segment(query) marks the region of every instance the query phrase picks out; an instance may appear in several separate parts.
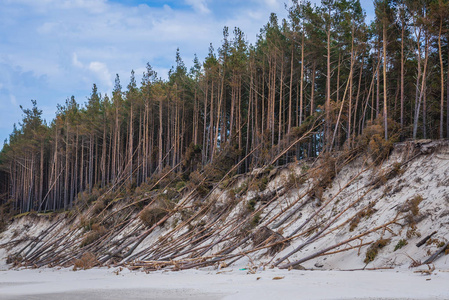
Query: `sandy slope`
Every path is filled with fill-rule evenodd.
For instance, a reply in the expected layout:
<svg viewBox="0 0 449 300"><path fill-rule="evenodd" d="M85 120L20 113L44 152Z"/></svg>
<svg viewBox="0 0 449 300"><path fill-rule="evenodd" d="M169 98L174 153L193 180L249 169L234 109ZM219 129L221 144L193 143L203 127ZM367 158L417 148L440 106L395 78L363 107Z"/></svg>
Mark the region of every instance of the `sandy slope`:
<svg viewBox="0 0 449 300"><path fill-rule="evenodd" d="M269 256L264 249L240 257L238 261L219 271L218 265L200 270L194 269L180 272L160 271L149 273L120 270L116 275L117 269L96 269L74 272L68 269L31 269L9 270L5 257L19 251L21 255L31 255L39 247L28 248L31 242L54 223L56 227L43 240L35 240L42 246L49 240L64 237L67 241L74 237L67 234L70 226L65 219L40 217L24 217L16 219L5 232L0 234L0 245L7 245L0 249L0 299L246 299L449 299L449 255L439 257L434 263L435 271L428 277L408 268L413 260L423 261L449 240L449 142L445 146L430 154L417 157L402 166L400 174L387 180L379 187L373 188L372 181L395 164L407 161L408 151L395 151L387 162L381 166L361 172L366 167L362 158L343 168L325 191L321 202L305 198L289 209L294 209L305 200L305 205L279 227L273 226L278 220L266 225L287 237L316 211L320 211L303 230L318 225L314 232L338 216L320 237L286 259L284 263L303 258L320 250L355 237L398 217L398 221L387 228L371 233L342 246L334 248L324 256L319 256L300 264L310 271L269 269L274 263L307 240L307 235L296 238L280 252ZM268 220L284 210L313 184L312 176L301 187L289 190L261 214L262 220ZM157 227L139 246L135 252L155 245L157 250L159 237L171 231L176 220L174 216L162 227ZM407 202L418 194L422 197L415 223L415 230L407 221ZM370 243L382 238L390 241L368 265L363 262ZM290 167L282 170L270 181L266 192L282 186L292 170ZM251 197L249 192L223 222L232 222ZM355 228L350 229L350 222L357 214L369 206L373 208L373 213L360 219ZM436 232L432 240L420 247L415 244L431 232ZM375 271L333 271L338 270L359 269L364 268L395 268L391 270ZM204 245L216 240L232 226L204 241ZM240 253L251 248L252 242L248 242L234 251ZM210 250L207 254L219 253L225 245L221 244ZM227 197L226 191L217 191L219 200L225 201ZM407 244L400 249L394 250L400 240L406 240ZM73 250L61 243L62 249L69 255ZM248 274L248 269L259 268L256 274ZM302 165L293 166L297 173L301 173ZM134 227L130 226L129 230L121 233L126 236ZM424 270L428 268L425 264L417 269ZM274 277L284 277L274 281Z"/></svg>
<svg viewBox="0 0 449 300"><path fill-rule="evenodd" d="M167 272L159 271L148 274L123 270L117 273L117 269L107 269L103 268L74 272L68 269L13 270L0 272L0 299L196 299L359 299L449 299L449 272L437 270L432 276L426 276L406 270L339 272L337 271L300 271L270 270L260 271L255 274L247 274L246 270L233 269L215 270L191 270L179 272ZM272 280L276 277L282 277L278 280Z"/></svg>

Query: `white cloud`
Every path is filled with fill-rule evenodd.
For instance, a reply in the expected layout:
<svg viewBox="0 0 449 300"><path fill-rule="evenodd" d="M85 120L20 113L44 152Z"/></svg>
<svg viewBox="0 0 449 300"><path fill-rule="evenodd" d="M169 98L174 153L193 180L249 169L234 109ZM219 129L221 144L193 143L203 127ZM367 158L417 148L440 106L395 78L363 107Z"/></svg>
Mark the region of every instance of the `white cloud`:
<svg viewBox="0 0 449 300"><path fill-rule="evenodd" d="M205 0L185 0L187 4L192 6L193 7L195 11L205 14L211 13L210 12L209 8L208 8Z"/></svg>
<svg viewBox="0 0 449 300"><path fill-rule="evenodd" d="M250 42L255 42L259 30L268 20L269 15L273 10L281 17L286 15L283 5L286 0L190 0L163 2L156 1L147 3L162 3L158 8L150 4L126 5L105 0L0 0L0 23L0 62L6 66L1 66L0 79L1 83L0 100L1 104L12 103L9 95L13 90L17 103L29 108L31 99L36 99L46 115L53 115L57 104L74 94L79 103L83 103L84 99L90 94L92 85L96 83L100 92L111 92L116 72L120 75L123 87L127 86L131 69L136 70L136 80L140 83L140 77L148 61L162 78L166 78L168 70L174 63L176 48L180 48L182 58L189 68L196 53L201 61L206 57L211 41L215 49L219 48L222 42L222 28L229 25L231 36L234 26L240 27L247 36ZM21 119L21 113L13 110L5 112L17 121ZM0 142L10 132L0 132ZM13 123L0 117L0 122ZM189 5L193 9L185 9L185 5ZM50 113L46 111L47 107L51 108Z"/></svg>
<svg viewBox="0 0 449 300"><path fill-rule="evenodd" d="M112 78L111 74L108 69L107 65L101 62L94 61L89 64L88 69L95 73L96 75L106 86L111 87L112 85Z"/></svg>
<svg viewBox="0 0 449 300"><path fill-rule="evenodd" d="M41 34L49 34L55 31L58 27L58 23L54 22L46 22L37 28L37 32Z"/></svg>
<svg viewBox="0 0 449 300"><path fill-rule="evenodd" d="M18 105L16 97L14 95L10 94L10 101L12 105L17 107Z"/></svg>
<svg viewBox="0 0 449 300"><path fill-rule="evenodd" d="M84 67L82 63L79 61L76 53L73 53L72 58L72 63L75 67L82 68Z"/></svg>
<svg viewBox="0 0 449 300"><path fill-rule="evenodd" d="M265 0L265 2L268 6L272 7L276 7L278 3L277 4L277 0Z"/></svg>
<svg viewBox="0 0 449 300"><path fill-rule="evenodd" d="M34 9L40 13L48 12L49 10L60 9L70 10L77 9L84 9L91 13L99 13L104 12L107 7L107 0L37 0L6 0L7 4L25 5Z"/></svg>

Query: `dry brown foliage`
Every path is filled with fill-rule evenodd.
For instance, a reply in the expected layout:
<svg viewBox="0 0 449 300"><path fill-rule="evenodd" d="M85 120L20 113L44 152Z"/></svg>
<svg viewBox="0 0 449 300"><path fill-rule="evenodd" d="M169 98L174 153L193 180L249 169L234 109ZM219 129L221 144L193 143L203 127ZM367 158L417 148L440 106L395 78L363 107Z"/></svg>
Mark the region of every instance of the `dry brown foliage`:
<svg viewBox="0 0 449 300"><path fill-rule="evenodd" d="M173 209L174 205L174 203L167 199L158 199L157 201L150 206L148 206L142 210L139 214L139 218L144 225L148 227L152 226L158 222L163 218Z"/></svg>
<svg viewBox="0 0 449 300"><path fill-rule="evenodd" d="M90 244L91 244L97 240L107 232L106 228L104 226L100 225L97 223L93 224L92 225L92 230L85 235L85 236L81 242L80 247L84 247Z"/></svg>
<svg viewBox="0 0 449 300"><path fill-rule="evenodd" d="M365 149L373 162L373 163L378 164L382 163L388 157L391 152L393 148L393 144L398 141L400 134L400 125L392 119L388 119L388 132L389 136L388 140L385 140L385 136L384 134L385 130L383 126L383 119L380 115L372 122L368 121L367 125L364 129L362 134L359 138L359 144L361 149Z"/></svg>
<svg viewBox="0 0 449 300"><path fill-rule="evenodd" d="M310 191L309 196L313 197L319 200L321 200L324 190L330 186L337 173L336 159L329 154L325 154L324 158L322 160L319 168L315 168L315 170L311 172L310 177L314 179L314 187Z"/></svg>
<svg viewBox="0 0 449 300"><path fill-rule="evenodd" d="M263 226L257 229L252 238L253 242L253 246L256 248L260 246L269 244L278 243L269 248L268 255L273 255L281 251L291 243L287 241L284 241L284 237L279 233L273 231L265 226Z"/></svg>
<svg viewBox="0 0 449 300"><path fill-rule="evenodd" d="M75 260L73 270L75 271L79 269L86 270L92 268L97 265L99 264L99 263L96 257L93 253L89 252L85 252L80 259L77 259Z"/></svg>
<svg viewBox="0 0 449 300"><path fill-rule="evenodd" d="M357 215L351 220L350 225L350 229L349 229L351 232L355 230L361 220L366 217L367 218L368 218L377 211L377 210L372 207L376 204L371 202L367 205L369 206L357 213Z"/></svg>
<svg viewBox="0 0 449 300"><path fill-rule="evenodd" d="M209 193L210 189L208 185L205 180L205 175L201 173L198 171L194 171L190 174L189 178L189 182L187 184L187 188L190 190L196 190L196 191L199 195L204 197L205 196Z"/></svg>

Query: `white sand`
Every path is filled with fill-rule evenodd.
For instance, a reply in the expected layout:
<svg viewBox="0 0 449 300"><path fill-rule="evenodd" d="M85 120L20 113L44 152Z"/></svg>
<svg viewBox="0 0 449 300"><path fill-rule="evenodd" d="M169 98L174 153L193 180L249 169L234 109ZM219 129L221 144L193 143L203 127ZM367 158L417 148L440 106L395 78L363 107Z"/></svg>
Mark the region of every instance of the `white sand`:
<svg viewBox="0 0 449 300"><path fill-rule="evenodd" d="M162 271L148 274L123 270L117 275L113 272L118 270L106 268L74 272L68 269L12 270L0 271L0 299L165 299L328 299L449 299L449 271L437 270L430 276L421 275L406 269L377 271L305 271L267 270L247 275L247 271L228 268L219 273L215 270L189 270L180 272ZM285 277L279 280L273 280L274 277Z"/></svg>

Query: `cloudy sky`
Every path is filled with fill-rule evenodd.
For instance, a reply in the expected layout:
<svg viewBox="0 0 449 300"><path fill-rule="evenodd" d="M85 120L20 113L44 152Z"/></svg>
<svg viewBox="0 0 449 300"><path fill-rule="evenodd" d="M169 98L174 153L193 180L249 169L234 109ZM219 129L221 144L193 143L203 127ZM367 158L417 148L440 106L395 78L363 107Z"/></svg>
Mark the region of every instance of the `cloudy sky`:
<svg viewBox="0 0 449 300"><path fill-rule="evenodd" d="M161 77L165 78L168 71L174 62L176 47L180 48L181 55L187 66L191 65L195 52L201 61L207 54L210 42L217 49L221 43L223 26L229 26L231 30L236 26L241 28L245 33L249 42L254 42L261 27L266 23L271 12L275 12L281 18L286 16L285 4L291 0L93 0L0 0L0 148L3 141L12 131L13 125L22 119L21 105L26 108L31 106L31 99L37 100L38 107L43 110L45 120L50 121L54 118L57 104L74 95L78 103L84 103L91 92L92 84L96 83L100 92L110 94L116 73L120 75L122 86L126 87L132 68L136 73L138 81L148 61ZM368 12L368 19L372 10L372 1L362 1L362 5Z"/></svg>

